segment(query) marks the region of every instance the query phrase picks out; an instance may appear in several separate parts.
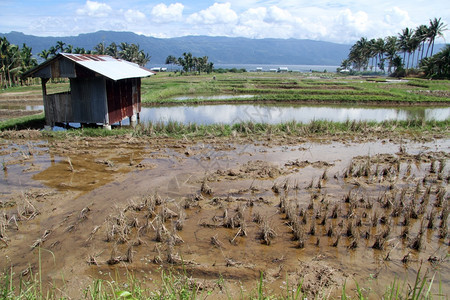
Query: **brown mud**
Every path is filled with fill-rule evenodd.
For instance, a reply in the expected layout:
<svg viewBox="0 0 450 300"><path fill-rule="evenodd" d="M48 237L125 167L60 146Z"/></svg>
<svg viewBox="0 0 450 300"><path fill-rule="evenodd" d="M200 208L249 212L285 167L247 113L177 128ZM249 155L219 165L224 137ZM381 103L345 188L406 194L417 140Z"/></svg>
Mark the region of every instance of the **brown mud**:
<svg viewBox="0 0 450 300"><path fill-rule="evenodd" d="M354 282L371 290L375 298L381 295L395 278L412 281L420 267L436 277L446 296L450 291L450 279L448 221L449 135L399 136L395 134L373 132L360 135L305 137L250 137L189 139L119 137L97 138L43 139L38 131L2 132L0 147L2 170L0 177L0 234L1 270L12 267L17 276L29 276L39 271L38 253L41 248L41 272L45 281L64 288L64 293L77 298L93 278L124 279L131 272L152 286L159 280L161 268L184 272L204 288L218 297L250 293L263 273L264 287L278 295L302 283L303 292L312 296L338 295L346 282L348 293L354 289ZM432 292L436 295L438 287L434 286Z"/></svg>

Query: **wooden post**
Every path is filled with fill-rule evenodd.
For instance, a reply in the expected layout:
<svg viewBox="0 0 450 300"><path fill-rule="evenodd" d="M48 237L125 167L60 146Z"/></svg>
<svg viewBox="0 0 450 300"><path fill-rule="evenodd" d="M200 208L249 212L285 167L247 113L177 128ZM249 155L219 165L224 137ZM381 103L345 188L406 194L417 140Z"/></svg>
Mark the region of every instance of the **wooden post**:
<svg viewBox="0 0 450 300"><path fill-rule="evenodd" d="M46 87L46 83L48 82L49 78L41 78L41 82L43 95L44 98L47 94Z"/></svg>
<svg viewBox="0 0 450 300"><path fill-rule="evenodd" d="M46 83L48 82L49 78L41 78L41 83L43 96L44 110L45 115L46 119L46 124L45 129L48 130L52 130L54 125L50 121L49 111L49 107L45 107L47 106L46 95L47 97Z"/></svg>

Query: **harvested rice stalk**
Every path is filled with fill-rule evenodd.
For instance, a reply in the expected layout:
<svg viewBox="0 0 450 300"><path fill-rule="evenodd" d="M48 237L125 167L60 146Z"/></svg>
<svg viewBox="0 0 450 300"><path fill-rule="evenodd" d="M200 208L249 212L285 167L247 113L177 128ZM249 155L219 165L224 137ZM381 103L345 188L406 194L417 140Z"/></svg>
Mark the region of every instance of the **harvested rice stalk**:
<svg viewBox="0 0 450 300"><path fill-rule="evenodd" d="M31 245L31 249L33 249L37 247L42 245L50 234L51 234L52 231L50 230L46 230L43 235L39 238Z"/></svg>
<svg viewBox="0 0 450 300"><path fill-rule="evenodd" d="M200 190L201 192L202 193L206 195L212 195L213 192L211 188L207 185L206 181L205 179L202 183Z"/></svg>
<svg viewBox="0 0 450 300"><path fill-rule="evenodd" d="M270 245L273 238L275 238L277 234L276 233L271 227L268 221L266 220L265 220L261 229L260 238L266 245Z"/></svg>
<svg viewBox="0 0 450 300"><path fill-rule="evenodd" d="M86 207L82 209L79 215L78 219L81 221L87 219L87 215L89 211L90 213L90 208L88 207Z"/></svg>

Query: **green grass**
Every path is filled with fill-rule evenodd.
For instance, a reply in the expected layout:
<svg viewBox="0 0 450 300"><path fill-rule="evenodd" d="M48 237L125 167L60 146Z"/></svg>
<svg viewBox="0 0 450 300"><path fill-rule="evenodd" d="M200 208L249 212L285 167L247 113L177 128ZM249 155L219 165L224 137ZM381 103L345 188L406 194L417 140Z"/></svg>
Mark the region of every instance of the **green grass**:
<svg viewBox="0 0 450 300"><path fill-rule="evenodd" d="M43 128L45 124L45 117L43 113L35 115L21 117L0 122L0 131L7 130L13 130L30 129Z"/></svg>
<svg viewBox="0 0 450 300"><path fill-rule="evenodd" d="M385 77L370 78L370 82L364 78L356 79L332 75L328 78L311 79L309 74L300 73L280 74L263 74L245 73L243 74L216 74L216 80L212 80L212 75L190 76L170 76L165 74L142 80L142 99L143 103L159 104L170 103L174 104L191 103L206 103L231 101L232 102L262 102L267 101L288 102L359 103L366 103L370 102L379 103L387 102L406 103L424 103L428 102L450 104L448 97L439 97L435 95L421 94L414 93L414 91L431 90L450 91L450 80L434 81L413 78L400 82L387 82ZM227 100L199 100L194 98L200 95L230 95ZM233 97L242 94L256 95L254 99L237 99ZM178 96L192 96L192 99L182 100L173 100Z"/></svg>
<svg viewBox="0 0 450 300"><path fill-rule="evenodd" d="M214 298L214 290L204 290L199 288L199 283L184 272L180 273L175 273L161 269L159 279L155 278L151 289L147 285L145 280L136 278L132 273L128 273L125 280L120 279L116 272L116 278L109 280L95 279L80 292L82 299L103 300L116 299L197 299ZM43 299L47 300L60 299L69 299L71 295L67 295L63 286L56 286L52 284L48 290L43 287L42 276L38 274L33 274L26 279L20 275L14 273L12 267L0 274L0 298L7 300L32 299ZM442 291L441 281L439 281L438 292L433 295L432 288L435 284L436 271L430 277L428 273L422 274L419 268L414 282L410 283L396 279L385 288L383 299L392 300L406 299L410 300L429 299L446 299L446 295ZM230 291L225 282L222 278L218 278L216 282L222 292L229 299L274 299L297 300L308 298L302 288L302 281L297 285L291 286L286 279L286 290L278 294L267 290L264 283L263 273L255 284L255 286L250 292L236 291ZM340 288L340 297L332 296L323 296L319 299L371 299L378 296L370 289L362 289L356 281L356 289L348 291L345 282ZM17 285L13 277L20 277Z"/></svg>
<svg viewBox="0 0 450 300"><path fill-rule="evenodd" d="M113 128L113 130L105 130L102 128L93 128L73 129L62 131L41 131L42 137L57 138L61 139L75 136L94 137L121 136L130 135L138 137L152 137L157 136L179 138L190 137L195 138L212 137L247 136L264 137L268 135L281 136L313 136L343 134L365 134L372 133L389 132L422 134L427 132L448 134L448 129L450 124L450 120L440 121L423 121L419 120L407 121L389 121L379 122L357 121L336 122L316 120L309 123L301 123L294 121L277 124L246 122L231 124L212 124L208 125L192 123L186 124L174 121L165 122L149 122L139 124L136 128L124 127ZM0 128L8 129L15 128L34 128L27 126L35 121L40 127L44 121L42 116L34 120L24 120L23 124L15 122L14 125L5 126L0 123Z"/></svg>
<svg viewBox="0 0 450 300"><path fill-rule="evenodd" d="M27 93L35 95L42 95L42 92L40 80L35 80L33 84L30 85L18 86L13 87L5 89L0 89L0 95L4 94L5 93ZM70 89L68 80L61 80L61 82L50 82L46 83L47 93L51 94L52 93L57 93L67 91Z"/></svg>

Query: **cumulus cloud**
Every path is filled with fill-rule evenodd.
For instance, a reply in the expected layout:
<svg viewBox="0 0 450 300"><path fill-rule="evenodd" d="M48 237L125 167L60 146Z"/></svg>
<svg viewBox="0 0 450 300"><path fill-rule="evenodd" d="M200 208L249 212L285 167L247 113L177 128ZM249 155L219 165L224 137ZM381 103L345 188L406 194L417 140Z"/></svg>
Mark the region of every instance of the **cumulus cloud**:
<svg viewBox="0 0 450 300"><path fill-rule="evenodd" d="M400 7L393 7L392 9L388 9L384 18L385 22L390 25L398 25L402 27L404 27L408 26L410 22L410 18L408 12L399 8Z"/></svg>
<svg viewBox="0 0 450 300"><path fill-rule="evenodd" d="M256 8L251 8L244 12L240 15L240 22L244 23L249 22L259 21L263 21L267 14L267 9L264 7L260 7Z"/></svg>
<svg viewBox="0 0 450 300"><path fill-rule="evenodd" d="M146 15L138 10L128 9L128 10L124 12L124 16L127 22L131 22L142 21L146 19Z"/></svg>
<svg viewBox="0 0 450 300"><path fill-rule="evenodd" d="M193 24L225 24L234 23L238 20L238 16L235 11L231 9L231 4L227 2L228 3L216 3L208 8L197 13L191 14L188 18L188 23Z"/></svg>
<svg viewBox="0 0 450 300"><path fill-rule="evenodd" d="M276 6L272 6L268 9L268 13L265 21L278 23L281 22L290 22L294 20L294 19L290 12L287 10L282 9Z"/></svg>
<svg viewBox="0 0 450 300"><path fill-rule="evenodd" d="M76 13L80 15L86 15L92 17L106 17L112 10L112 8L108 5L107 4L94 1L91 1L87 0L86 3L83 8L78 9L77 8Z"/></svg>
<svg viewBox="0 0 450 300"><path fill-rule="evenodd" d="M362 11L357 11L359 12L353 13L350 9L346 8L348 9L341 10L338 14L335 21L337 26L339 26L345 30L363 33L367 30L369 22L369 18L367 13Z"/></svg>
<svg viewBox="0 0 450 300"><path fill-rule="evenodd" d="M182 16L184 8L184 5L180 3L171 4L168 6L163 3L161 3L155 6L154 6L151 12L155 22L159 22L160 23L178 21L182 20Z"/></svg>

